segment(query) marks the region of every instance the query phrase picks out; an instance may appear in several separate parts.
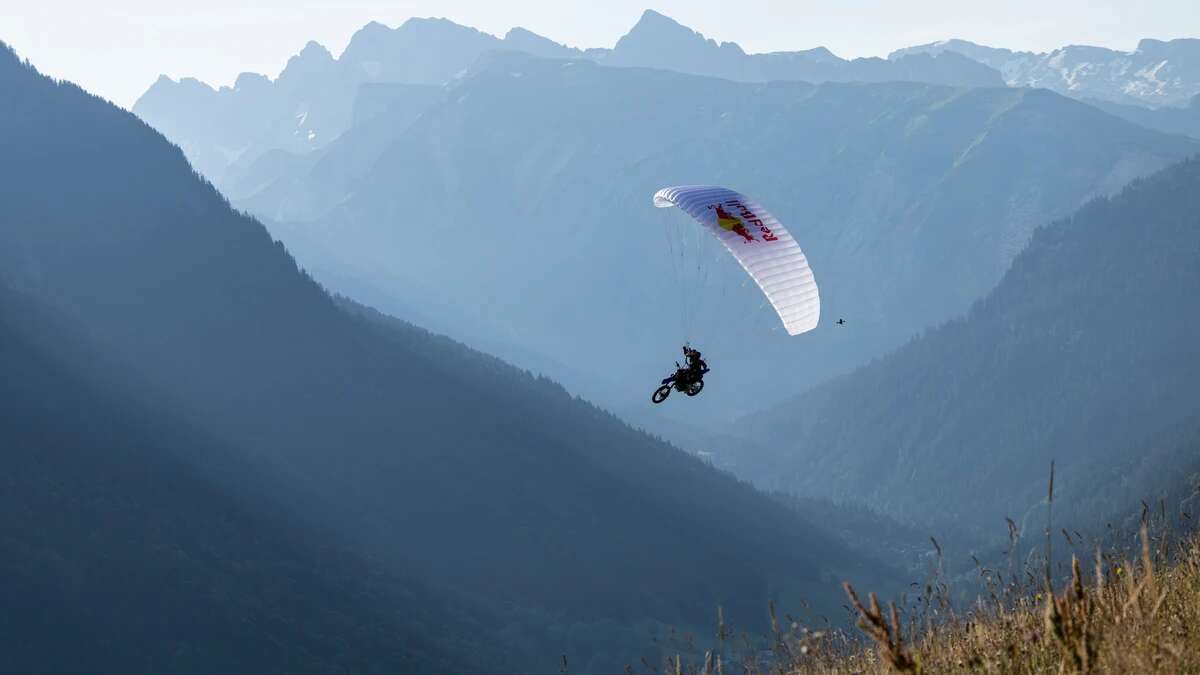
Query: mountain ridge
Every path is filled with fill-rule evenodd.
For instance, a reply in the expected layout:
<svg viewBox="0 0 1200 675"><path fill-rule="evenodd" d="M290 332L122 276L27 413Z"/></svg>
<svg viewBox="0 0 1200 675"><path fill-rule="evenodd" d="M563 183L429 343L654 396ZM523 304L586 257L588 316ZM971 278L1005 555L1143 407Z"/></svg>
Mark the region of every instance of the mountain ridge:
<svg viewBox="0 0 1200 675"><path fill-rule="evenodd" d="M200 87L161 76L133 106L133 111L182 147L202 174L224 189L226 168L241 157L244 165L275 149L306 154L320 149L351 127L351 103L364 83L382 82L441 86L456 78L486 51L497 49L524 51L543 58L581 58L615 66L656 67L748 81L791 79L826 81L910 79L962 85L1001 85L998 73L956 54L932 57L924 54L895 63L879 59L842 60L823 49L749 56L733 43L718 44L662 15L648 9L629 33L612 49L576 50L521 28L511 29L503 39L445 19L411 18L393 30L374 20L355 33L343 53L335 58L321 44L311 41L291 59L276 79L254 74L257 96L242 93L242 76L234 87ZM683 35L685 58L674 48L663 47Z"/></svg>
<svg viewBox="0 0 1200 675"><path fill-rule="evenodd" d="M875 58L841 59L824 47L795 51L748 54L735 42L717 42L653 10L647 10L629 32L617 41L616 46L598 61L604 65L650 67L748 82L764 82L776 80L795 80L815 83L845 81L877 82L893 80L909 80L960 86L999 86L1003 82L998 73L969 59L955 58L901 58L891 61Z"/></svg>
<svg viewBox="0 0 1200 675"><path fill-rule="evenodd" d="M1200 92L1200 40L1184 39L1165 41L1144 38L1133 53L1079 45L1040 54L980 46L963 40L948 40L894 50L887 58L840 59L823 47L795 51L748 54L734 42L718 43L654 10L647 10L613 48L580 49L563 45L517 26L502 38L441 18L412 18L393 29L373 20L354 33L345 50L336 59L317 43L309 42L275 80L256 74L259 101L236 95L244 83L241 75L233 87L194 87L195 81L177 82L162 75L134 105L133 110L182 146L203 174L224 188L225 168L243 155L243 165L270 151L312 152L334 139L350 126L349 106L359 85L372 82L442 85L456 77L484 52L495 48L522 51L546 58L582 58L613 66L651 67L752 82L779 80L826 81L915 81L962 86L1046 87L1074 98L1156 107L1182 104ZM308 61L311 71L296 87L279 86L279 79Z"/></svg>
<svg viewBox="0 0 1200 675"><path fill-rule="evenodd" d="M1044 53L1022 52L983 46L961 39L946 40L896 50L889 55L889 61L918 53L935 54L957 52L999 71L1008 85L1043 87L1078 98L1093 98L1113 103L1136 104L1145 107L1177 106L1200 94L1200 39L1186 38L1165 41L1146 38L1139 41L1137 48L1131 52L1084 45L1070 45Z"/></svg>

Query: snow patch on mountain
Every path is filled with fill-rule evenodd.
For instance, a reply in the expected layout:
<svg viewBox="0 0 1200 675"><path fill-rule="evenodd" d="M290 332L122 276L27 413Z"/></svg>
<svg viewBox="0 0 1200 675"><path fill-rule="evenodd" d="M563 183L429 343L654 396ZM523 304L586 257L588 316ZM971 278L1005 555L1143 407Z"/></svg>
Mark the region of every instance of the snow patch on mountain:
<svg viewBox="0 0 1200 675"><path fill-rule="evenodd" d="M957 39L946 40L899 50L888 56L890 61L921 53L933 55L954 52L999 70L1007 84L1014 87L1043 87L1074 97L1154 107L1183 105L1200 91L1200 40L1184 39L1165 41L1147 39L1140 42L1136 51L1125 52L1094 46L1074 45L1039 54L988 47Z"/></svg>

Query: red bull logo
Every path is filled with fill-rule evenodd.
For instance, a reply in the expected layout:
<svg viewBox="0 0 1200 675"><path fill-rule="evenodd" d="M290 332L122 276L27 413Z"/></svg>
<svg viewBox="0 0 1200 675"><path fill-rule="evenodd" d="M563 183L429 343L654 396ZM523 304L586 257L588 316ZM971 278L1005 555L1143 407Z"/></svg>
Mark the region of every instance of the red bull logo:
<svg viewBox="0 0 1200 675"><path fill-rule="evenodd" d="M743 238L746 243L753 243L756 239L746 225L749 224L758 230L764 241L778 241L777 237L752 210L747 207L738 200L728 200L723 203L711 206L716 211L717 223L722 229L733 232Z"/></svg>
<svg viewBox="0 0 1200 675"><path fill-rule="evenodd" d="M735 216L730 214L719 204L715 206L718 225L725 230L734 232L745 239L749 243L755 240L740 219Z"/></svg>

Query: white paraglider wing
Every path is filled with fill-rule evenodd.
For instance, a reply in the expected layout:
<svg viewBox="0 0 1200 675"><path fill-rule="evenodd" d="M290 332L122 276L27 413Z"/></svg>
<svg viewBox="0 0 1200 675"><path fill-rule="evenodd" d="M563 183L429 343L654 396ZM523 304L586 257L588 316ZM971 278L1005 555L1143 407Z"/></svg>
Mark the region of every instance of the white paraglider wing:
<svg viewBox="0 0 1200 675"><path fill-rule="evenodd" d="M818 289L805 255L790 234L777 219L756 202L737 192L717 186L680 186L661 189L654 196L654 205L660 208L678 207L717 237L754 280L777 312L790 336L813 330L819 322L820 304Z"/></svg>

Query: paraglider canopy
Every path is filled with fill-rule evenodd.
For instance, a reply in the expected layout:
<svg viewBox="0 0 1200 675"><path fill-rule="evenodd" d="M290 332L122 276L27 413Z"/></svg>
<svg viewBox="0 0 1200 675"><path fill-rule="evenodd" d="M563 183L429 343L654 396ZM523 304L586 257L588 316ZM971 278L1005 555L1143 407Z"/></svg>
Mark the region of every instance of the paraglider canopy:
<svg viewBox="0 0 1200 675"><path fill-rule="evenodd" d="M761 289L779 316L789 335L797 335L814 329L820 320L820 302L818 288L805 256L797 243L779 221L758 203L738 192L718 186L679 186L660 189L653 197L654 206L661 208L678 207L718 238Z"/></svg>

